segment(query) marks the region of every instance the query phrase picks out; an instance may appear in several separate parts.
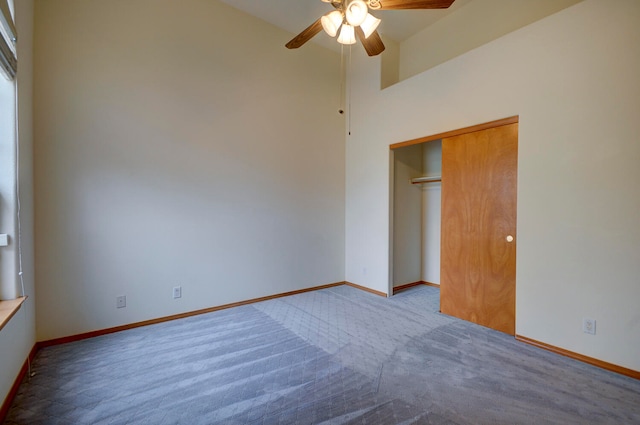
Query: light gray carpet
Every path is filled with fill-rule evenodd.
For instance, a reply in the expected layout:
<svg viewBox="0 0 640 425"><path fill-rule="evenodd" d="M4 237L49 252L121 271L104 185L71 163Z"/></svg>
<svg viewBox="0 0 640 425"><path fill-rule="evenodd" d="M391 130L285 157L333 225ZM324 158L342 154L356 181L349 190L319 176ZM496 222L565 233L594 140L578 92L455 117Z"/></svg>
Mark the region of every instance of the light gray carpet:
<svg viewBox="0 0 640 425"><path fill-rule="evenodd" d="M10 424L336 424L640 424L640 382L520 343L506 335L438 313L439 289L425 286L411 288L387 300L346 286L340 286L113 334L40 350L32 366L37 375L23 382L5 423Z"/></svg>

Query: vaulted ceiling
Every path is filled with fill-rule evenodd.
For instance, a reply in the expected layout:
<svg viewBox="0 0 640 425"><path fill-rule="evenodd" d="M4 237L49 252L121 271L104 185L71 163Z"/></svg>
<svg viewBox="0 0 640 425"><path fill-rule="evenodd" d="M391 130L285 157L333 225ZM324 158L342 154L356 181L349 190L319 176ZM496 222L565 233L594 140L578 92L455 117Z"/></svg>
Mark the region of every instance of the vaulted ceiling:
<svg viewBox="0 0 640 425"><path fill-rule="evenodd" d="M409 65L402 65L400 79L409 77L480 46L508 33L574 5L583 0L455 0L449 9L417 10L385 10L371 11L374 15L383 20L377 30L385 40L392 40L401 47L401 61ZM318 0L219 0L231 6L272 24L291 33L292 38L320 17L333 10L331 4ZM310 41L339 52L341 45L324 32L321 32ZM282 39L283 48L288 39Z"/></svg>
<svg viewBox="0 0 640 425"><path fill-rule="evenodd" d="M219 0L238 9L268 22L293 34L297 34L321 16L333 10L331 5L320 0ZM384 36L397 42L401 42L435 22L474 0L455 0L452 6L447 9L425 10L395 10L372 12L383 21L378 30ZM323 32L322 36L316 37L313 41L331 48L335 47L336 42Z"/></svg>

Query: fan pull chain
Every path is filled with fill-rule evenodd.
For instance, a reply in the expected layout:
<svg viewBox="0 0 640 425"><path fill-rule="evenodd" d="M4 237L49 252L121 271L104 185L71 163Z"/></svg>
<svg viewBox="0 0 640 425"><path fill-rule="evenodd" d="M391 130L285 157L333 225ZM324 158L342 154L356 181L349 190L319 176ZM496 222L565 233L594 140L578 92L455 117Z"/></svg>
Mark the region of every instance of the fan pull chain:
<svg viewBox="0 0 640 425"><path fill-rule="evenodd" d="M348 83L349 94L348 99L348 135L351 136L351 101L353 81L352 80L352 48L349 44L349 53L348 76L349 76Z"/></svg>
<svg viewBox="0 0 640 425"><path fill-rule="evenodd" d="M344 91L345 81L346 75L345 77L344 50L344 46L345 45L341 44L341 52L340 56L341 60L340 65L340 76L339 99L339 103L338 114L344 114L344 97L345 95Z"/></svg>

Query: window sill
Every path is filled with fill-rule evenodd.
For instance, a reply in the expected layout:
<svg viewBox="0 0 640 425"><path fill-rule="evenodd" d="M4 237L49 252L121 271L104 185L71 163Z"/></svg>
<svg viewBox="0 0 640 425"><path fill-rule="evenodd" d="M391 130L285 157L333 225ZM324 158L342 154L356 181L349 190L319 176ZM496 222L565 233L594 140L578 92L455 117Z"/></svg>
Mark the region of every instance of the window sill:
<svg viewBox="0 0 640 425"><path fill-rule="evenodd" d="M27 297L25 296L12 300L0 301L0 329L1 331L9 321L16 313L19 309Z"/></svg>

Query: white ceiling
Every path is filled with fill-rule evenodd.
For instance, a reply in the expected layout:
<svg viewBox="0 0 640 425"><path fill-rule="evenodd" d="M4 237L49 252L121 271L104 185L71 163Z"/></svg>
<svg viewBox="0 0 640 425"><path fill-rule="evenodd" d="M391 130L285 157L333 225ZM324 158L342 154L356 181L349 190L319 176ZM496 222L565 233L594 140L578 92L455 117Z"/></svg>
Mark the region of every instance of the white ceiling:
<svg viewBox="0 0 640 425"><path fill-rule="evenodd" d="M320 0L219 0L229 5L261 19L292 33L292 38L320 17L333 9L331 5ZM396 41L401 42L460 7L473 0L455 0L452 6L448 9L424 10L401 10L373 11L374 16L383 19L378 31L383 35ZM325 37L316 36L313 41L335 48L336 42L328 44L329 36L323 33Z"/></svg>

